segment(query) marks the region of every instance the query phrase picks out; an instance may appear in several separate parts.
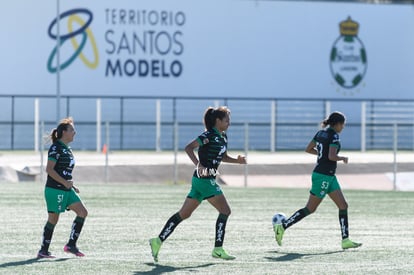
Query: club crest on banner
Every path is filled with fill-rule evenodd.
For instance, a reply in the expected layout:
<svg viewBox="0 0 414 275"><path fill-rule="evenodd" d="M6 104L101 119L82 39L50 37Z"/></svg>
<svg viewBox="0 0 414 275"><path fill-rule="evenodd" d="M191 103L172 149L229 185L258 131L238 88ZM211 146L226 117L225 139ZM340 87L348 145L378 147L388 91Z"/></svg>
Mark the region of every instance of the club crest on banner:
<svg viewBox="0 0 414 275"><path fill-rule="evenodd" d="M358 36L359 27L359 23L348 17L347 20L340 22L340 35L333 44L330 55L330 69L338 92L344 95L353 95L360 92L360 88L363 84L363 80L366 74L367 68L367 55L366 50L362 42Z"/></svg>

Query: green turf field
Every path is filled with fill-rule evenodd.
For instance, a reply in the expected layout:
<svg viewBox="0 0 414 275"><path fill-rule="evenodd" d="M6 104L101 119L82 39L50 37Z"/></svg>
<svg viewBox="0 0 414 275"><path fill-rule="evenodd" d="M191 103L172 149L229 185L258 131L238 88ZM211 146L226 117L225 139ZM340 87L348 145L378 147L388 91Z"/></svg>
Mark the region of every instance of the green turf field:
<svg viewBox="0 0 414 275"><path fill-rule="evenodd" d="M178 210L188 191L188 186L120 184L79 184L82 198L90 213L78 243L79 248L87 255L82 259L65 254L62 249L67 240L74 213L70 212L62 214L55 231L50 250L58 258L37 260L35 256L39 248L43 227L47 217L43 199L43 183L1 183L0 204L1 213L0 242L0 274L161 274L165 273L188 274L196 273L201 274L414 274L414 193L404 192L344 191L350 206L350 238L363 244L362 248L344 252L340 247L340 233L336 207L328 198L322 203L317 212L289 229L285 234L283 247L277 247L272 230L271 217L278 210L289 215L306 203L308 191L303 189L223 188L233 211L228 223L224 247L238 258L232 262L212 258L210 254L214 243L214 229L217 212L207 202L203 203L190 219L183 222L163 245L159 255L159 263L155 265L150 254L148 239L158 234L167 219Z"/></svg>

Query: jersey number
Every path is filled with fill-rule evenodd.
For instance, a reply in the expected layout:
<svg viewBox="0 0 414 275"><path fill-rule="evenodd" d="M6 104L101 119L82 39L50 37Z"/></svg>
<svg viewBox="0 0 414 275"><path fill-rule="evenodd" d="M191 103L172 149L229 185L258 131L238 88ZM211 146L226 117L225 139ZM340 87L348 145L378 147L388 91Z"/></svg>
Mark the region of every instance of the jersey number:
<svg viewBox="0 0 414 275"><path fill-rule="evenodd" d="M321 143L317 143L318 159L321 159L323 154L323 144Z"/></svg>

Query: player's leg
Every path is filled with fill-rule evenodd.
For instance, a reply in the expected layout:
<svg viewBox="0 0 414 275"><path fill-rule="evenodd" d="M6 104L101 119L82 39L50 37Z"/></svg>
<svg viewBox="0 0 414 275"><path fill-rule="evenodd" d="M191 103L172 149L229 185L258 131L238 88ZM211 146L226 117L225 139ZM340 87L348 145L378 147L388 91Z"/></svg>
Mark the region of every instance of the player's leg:
<svg viewBox="0 0 414 275"><path fill-rule="evenodd" d="M286 229L298 222L305 217L310 214L316 211L317 208L320 204L324 198L327 193L328 187L329 189L330 182L334 177L313 172L312 175L312 185L309 196L308 201L305 207L296 211L295 213L284 222L282 224L283 229Z"/></svg>
<svg viewBox="0 0 414 275"><path fill-rule="evenodd" d="M230 207L223 193L216 195L207 199L209 203L217 209L219 213L215 226L215 243L214 248L212 253L212 257L230 260L236 259L234 256L228 254L226 250L224 250L223 245L225 234L226 226L228 218L231 213Z"/></svg>
<svg viewBox="0 0 414 275"><path fill-rule="evenodd" d="M312 172L312 185L308 201L305 207L298 210L281 224L277 224L273 227L275 234L275 238L279 246L281 246L284 233L285 229L289 228L289 227L303 219L303 218L316 211L317 207L319 206L326 194L329 187L330 180L334 177Z"/></svg>
<svg viewBox="0 0 414 275"><path fill-rule="evenodd" d="M274 228L276 242L277 242L279 246L281 246L284 233L284 231L288 228L301 220L312 213L316 211L317 207L319 206L323 199L316 196L311 193L309 197L308 201L305 207L298 210L288 218L280 224L275 224L273 230Z"/></svg>
<svg viewBox="0 0 414 275"><path fill-rule="evenodd" d="M159 235L159 237L162 242L166 240L172 233L174 230L178 225L182 221L190 217L194 210L198 207L200 203L198 200L191 198L187 197L184 202L180 210L169 218L165 224Z"/></svg>
<svg viewBox="0 0 414 275"><path fill-rule="evenodd" d="M298 210L286 220L287 221L282 222L283 228L286 229L303 219L305 217L315 212L318 206L319 206L323 199L316 196L312 194L310 194L308 200L308 201L305 207Z"/></svg>
<svg viewBox="0 0 414 275"><path fill-rule="evenodd" d="M155 262L159 261L158 260L158 254L162 244L173 232L178 225L185 219L189 218L196 208L200 205L200 200L188 197L187 197L184 202L180 210L176 213L171 216L167 221L158 236L159 237L151 238L149 242L151 248L151 252Z"/></svg>
<svg viewBox="0 0 414 275"><path fill-rule="evenodd" d="M65 245L64 250L66 252L71 253L79 257L83 257L85 255L79 251L76 244L81 232L86 218L88 214L88 212L86 208L74 190L71 190L68 200L68 208L76 213L76 216L72 224L71 231L68 243Z"/></svg>
<svg viewBox="0 0 414 275"><path fill-rule="evenodd" d="M55 227L59 219L59 213L48 212L48 219L44 227L42 238L42 244L37 256L39 258L56 258L49 252L49 248Z"/></svg>
<svg viewBox="0 0 414 275"><path fill-rule="evenodd" d="M76 213L76 216L72 224L71 231L68 243L64 246L64 251L70 253L71 253L79 257L83 257L84 255L83 253L79 251L76 244L82 230L85 220L85 219L88 214L87 210L85 207L82 202L77 202L68 206L68 208Z"/></svg>
<svg viewBox="0 0 414 275"><path fill-rule="evenodd" d="M362 245L361 243L356 243L350 240L349 237L348 212L347 214L348 205L342 191L341 190L338 184L338 189L337 189L333 191L328 194L329 196L334 202L337 206L339 210L339 219L340 227L341 231L342 241L341 245L343 249L354 248L358 247Z"/></svg>
<svg viewBox="0 0 414 275"><path fill-rule="evenodd" d="M182 221L190 217L194 210L199 206L200 202L196 199L190 198L187 197L184 202L180 210L169 218L161 231L159 235L159 237L162 242L166 240L172 233L174 230L178 225Z"/></svg>
<svg viewBox="0 0 414 275"><path fill-rule="evenodd" d="M215 247L222 247L224 241L225 231L226 226L228 218L231 213L230 206L229 206L225 197L223 194L208 198L209 203L215 207L218 210L219 214L217 219L215 229L216 227L215 234Z"/></svg>
<svg viewBox="0 0 414 275"><path fill-rule="evenodd" d="M162 244L172 233L181 221L190 217L193 212L200 204L202 200L201 194L199 188L201 180L193 176L192 181L192 186L180 210L169 218L162 229L158 236L149 240L149 243L151 248L151 252L155 262L159 261L158 260L158 254Z"/></svg>
<svg viewBox="0 0 414 275"><path fill-rule="evenodd" d="M337 206L339 210L339 219L341 231L342 239L346 239L349 235L348 230L348 217L347 213L348 205L343 194L341 190L340 189L332 192L328 194L329 196L334 202Z"/></svg>
<svg viewBox="0 0 414 275"><path fill-rule="evenodd" d="M44 196L48 213L48 219L46 224L45 224L43 232L41 248L38 253L37 258L54 258L49 251L49 248L55 227L59 219L59 214L65 211L66 207L66 202L68 197L67 195L67 191L46 187L44 191Z"/></svg>
<svg viewBox="0 0 414 275"><path fill-rule="evenodd" d="M193 177L192 180L192 185L190 190L180 210L169 219L166 224L164 228L161 232L159 237L163 241L171 234L174 229L181 221L186 219L190 217L203 200L200 188L204 182L200 179ZM168 233L166 232L170 230L163 231L171 224L172 221L174 223L174 227L169 234L163 234L163 232Z"/></svg>

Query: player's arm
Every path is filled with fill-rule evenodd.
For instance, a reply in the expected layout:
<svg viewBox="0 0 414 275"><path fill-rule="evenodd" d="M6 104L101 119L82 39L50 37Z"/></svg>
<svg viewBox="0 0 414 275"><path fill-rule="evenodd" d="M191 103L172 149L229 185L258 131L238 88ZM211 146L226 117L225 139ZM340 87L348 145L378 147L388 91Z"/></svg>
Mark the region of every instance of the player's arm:
<svg viewBox="0 0 414 275"><path fill-rule="evenodd" d="M190 159L194 164L196 167L199 163L199 161L197 157L194 152L195 149L199 147L199 143L197 139L195 139L186 145L185 150L185 151Z"/></svg>
<svg viewBox="0 0 414 275"><path fill-rule="evenodd" d="M305 150L305 152L309 153L310 154L317 155L318 153L316 147L316 142L312 139L307 146Z"/></svg>
<svg viewBox="0 0 414 275"><path fill-rule="evenodd" d="M66 187L68 189L72 188L73 186L73 181L69 180L66 180L57 173L54 169L56 162L50 159L48 159L46 169L47 174L56 181L60 183Z"/></svg>
<svg viewBox="0 0 414 275"><path fill-rule="evenodd" d="M246 164L247 162L245 156L240 155L239 154L237 158L230 157L227 153L228 152L225 152L222 159L223 162L233 163L242 164Z"/></svg>
<svg viewBox="0 0 414 275"><path fill-rule="evenodd" d="M337 147L335 146L329 146L329 152L328 156L329 160L334 161L343 161L344 163L348 163L348 157L340 156L337 153Z"/></svg>
<svg viewBox="0 0 414 275"><path fill-rule="evenodd" d="M194 154L194 150L200 146L200 142L202 142L198 139L195 139L186 145L185 150L185 151L189 157L196 167L197 173L198 176L201 177L208 176L208 169L201 164L198 159L195 153Z"/></svg>

